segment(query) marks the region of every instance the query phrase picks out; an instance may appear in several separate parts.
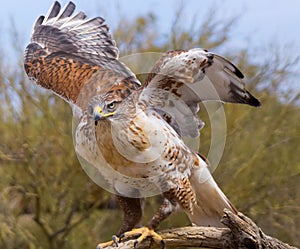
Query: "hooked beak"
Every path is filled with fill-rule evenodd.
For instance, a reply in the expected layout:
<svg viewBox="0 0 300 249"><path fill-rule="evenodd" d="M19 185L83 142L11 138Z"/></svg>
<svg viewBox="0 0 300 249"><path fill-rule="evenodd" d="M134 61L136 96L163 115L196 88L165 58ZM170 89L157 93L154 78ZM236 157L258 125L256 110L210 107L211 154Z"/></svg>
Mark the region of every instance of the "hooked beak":
<svg viewBox="0 0 300 249"><path fill-rule="evenodd" d="M98 106L95 106L93 110L93 114L95 122L96 127L98 123L98 122L102 117L102 108Z"/></svg>

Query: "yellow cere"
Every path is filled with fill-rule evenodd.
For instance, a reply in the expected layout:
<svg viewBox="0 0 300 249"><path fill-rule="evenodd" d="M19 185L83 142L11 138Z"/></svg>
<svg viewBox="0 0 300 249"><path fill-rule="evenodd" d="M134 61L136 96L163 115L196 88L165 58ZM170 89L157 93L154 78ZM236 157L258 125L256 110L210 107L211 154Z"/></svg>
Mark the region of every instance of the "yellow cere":
<svg viewBox="0 0 300 249"><path fill-rule="evenodd" d="M94 113L96 113L102 115L102 108L101 107L97 105L97 106L94 107Z"/></svg>

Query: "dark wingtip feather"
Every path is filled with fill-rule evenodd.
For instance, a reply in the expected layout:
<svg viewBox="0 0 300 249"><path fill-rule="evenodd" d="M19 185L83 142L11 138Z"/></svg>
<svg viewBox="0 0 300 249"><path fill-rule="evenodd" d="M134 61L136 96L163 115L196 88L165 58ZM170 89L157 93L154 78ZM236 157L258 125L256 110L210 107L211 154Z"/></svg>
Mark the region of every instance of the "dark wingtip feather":
<svg viewBox="0 0 300 249"><path fill-rule="evenodd" d="M34 25L33 30L33 31L37 29L37 27L41 25L43 22L45 18L45 16L39 16Z"/></svg>
<svg viewBox="0 0 300 249"><path fill-rule="evenodd" d="M76 7L76 5L72 2L70 1L64 8L59 18L62 19L68 17L70 17L73 13Z"/></svg>
<svg viewBox="0 0 300 249"><path fill-rule="evenodd" d="M59 2L57 1L55 1L49 10L46 16L45 20L48 20L52 18L57 16L61 9L61 6Z"/></svg>
<svg viewBox="0 0 300 249"><path fill-rule="evenodd" d="M257 107L262 105L261 104L260 101L256 98L248 91L246 89L242 89L237 85L232 82L231 82L229 86L230 86L231 99L232 100L228 102L231 102L245 104L246 104Z"/></svg>
<svg viewBox="0 0 300 249"><path fill-rule="evenodd" d="M245 78L244 77L243 73L234 65L232 64L234 66L235 72L234 70L235 75L241 79Z"/></svg>
<svg viewBox="0 0 300 249"><path fill-rule="evenodd" d="M226 68L236 76L241 79L245 78L244 77L243 73L241 72L239 68L227 59L219 55L213 53L209 53L214 57L222 63L223 63L225 68Z"/></svg>
<svg viewBox="0 0 300 249"><path fill-rule="evenodd" d="M247 90L247 94L250 96L247 98L247 102L246 103L252 106L257 107L261 106L261 102L256 98L249 92Z"/></svg>

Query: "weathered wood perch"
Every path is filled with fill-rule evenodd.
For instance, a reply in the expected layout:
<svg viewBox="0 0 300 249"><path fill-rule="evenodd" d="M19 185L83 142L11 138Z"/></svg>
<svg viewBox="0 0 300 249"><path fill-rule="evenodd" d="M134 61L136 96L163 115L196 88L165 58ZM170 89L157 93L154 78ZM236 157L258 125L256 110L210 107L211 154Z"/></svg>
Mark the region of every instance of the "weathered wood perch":
<svg viewBox="0 0 300 249"><path fill-rule="evenodd" d="M229 228L199 227L184 227L159 231L158 234L161 235L164 240L166 248L177 247L190 247L213 248L218 249L222 248L245 249L252 249L271 248L278 249L295 248L277 239L263 233L262 231L252 220L241 213L235 214L225 209L224 211L224 215L221 222ZM136 248L141 249L148 249L161 248L161 246L155 243L149 238L140 243ZM122 242L119 242L118 249L125 249L134 248L134 244L135 238L124 238ZM117 249L113 246L109 246L105 249Z"/></svg>

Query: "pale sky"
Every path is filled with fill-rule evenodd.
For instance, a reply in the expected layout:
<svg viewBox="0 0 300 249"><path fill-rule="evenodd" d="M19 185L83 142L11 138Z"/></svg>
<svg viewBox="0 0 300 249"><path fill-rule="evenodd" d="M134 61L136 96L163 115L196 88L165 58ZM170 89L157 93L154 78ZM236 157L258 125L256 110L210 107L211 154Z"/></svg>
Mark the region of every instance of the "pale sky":
<svg viewBox="0 0 300 249"><path fill-rule="evenodd" d="M217 0L213 1L195 0L184 1L185 8L184 12L187 23L191 22L191 17L195 15L199 15L199 20L213 6L217 7L220 16L230 17L239 16L237 24L231 34L231 43L228 45L230 49L239 48L250 46L254 49L258 47L266 47L273 43L287 46L293 53L300 54L300 0ZM180 0L150 0L146 1L134 0L72 0L77 6L76 10L82 10L91 17L98 16L103 16L107 24L113 29L121 16L126 16L132 18L150 12L156 14L158 26L162 31L167 33L173 21L176 8L180 4ZM24 48L28 42L32 25L38 16L42 14L46 14L53 1L51 0L28 0L24 1L16 0L2 1L0 11L0 28L4 35L0 37L1 43L5 48L5 52L9 51L5 47L8 43L11 24L12 18L20 35ZM60 0L62 6L69 1L66 0Z"/></svg>

